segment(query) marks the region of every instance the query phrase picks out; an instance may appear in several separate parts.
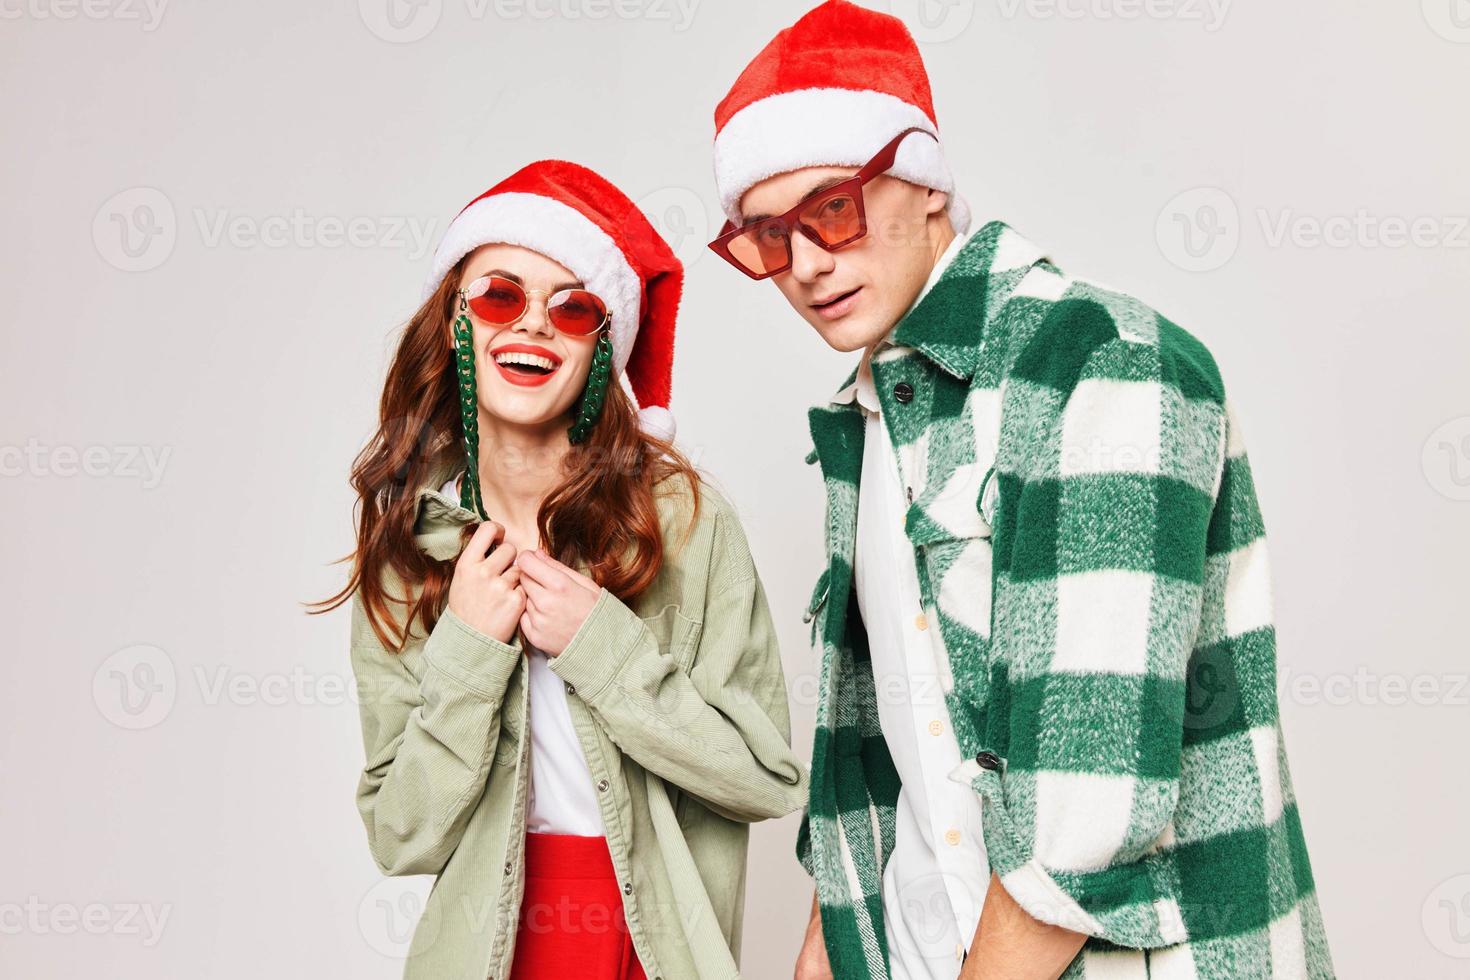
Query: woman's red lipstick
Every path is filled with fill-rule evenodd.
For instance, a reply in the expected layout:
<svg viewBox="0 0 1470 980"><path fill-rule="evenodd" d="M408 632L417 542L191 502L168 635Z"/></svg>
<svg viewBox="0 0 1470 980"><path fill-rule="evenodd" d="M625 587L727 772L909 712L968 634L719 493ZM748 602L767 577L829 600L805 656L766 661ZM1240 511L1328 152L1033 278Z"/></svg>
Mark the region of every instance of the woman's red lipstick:
<svg viewBox="0 0 1470 980"><path fill-rule="evenodd" d="M562 358L546 348L528 344L509 344L490 350L490 357L500 375L509 383L527 387L543 385L553 376L562 364ZM501 363L501 358L506 355L527 355L519 358L511 358L511 363ZM533 360L539 363L524 363L529 360Z"/></svg>

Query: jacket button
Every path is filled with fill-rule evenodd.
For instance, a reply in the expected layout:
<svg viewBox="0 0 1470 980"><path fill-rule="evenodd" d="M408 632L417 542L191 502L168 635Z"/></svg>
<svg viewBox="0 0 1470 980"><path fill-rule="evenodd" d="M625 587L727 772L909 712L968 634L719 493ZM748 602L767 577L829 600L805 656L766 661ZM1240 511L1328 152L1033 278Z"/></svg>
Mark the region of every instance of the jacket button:
<svg viewBox="0 0 1470 980"><path fill-rule="evenodd" d="M609 787L609 782L605 779L600 779L596 785L598 792L606 792Z"/></svg>
<svg viewBox="0 0 1470 980"><path fill-rule="evenodd" d="M982 751L975 756L976 761L982 768L992 771L996 770L1000 767L1001 761L997 755L991 752L986 751Z"/></svg>
<svg viewBox="0 0 1470 980"><path fill-rule="evenodd" d="M568 683L566 685L566 693L570 695L575 695L576 691L575 687L572 684Z"/></svg>
<svg viewBox="0 0 1470 980"><path fill-rule="evenodd" d="M512 870L512 863L510 860L506 860L504 867L504 871L506 874L510 874Z"/></svg>
<svg viewBox="0 0 1470 980"><path fill-rule="evenodd" d="M910 402L914 395L914 388L907 382L899 382L894 389L894 396L899 403L906 404Z"/></svg>
<svg viewBox="0 0 1470 980"><path fill-rule="evenodd" d="M633 890L630 882L623 885L623 891L625 895L631 895Z"/></svg>

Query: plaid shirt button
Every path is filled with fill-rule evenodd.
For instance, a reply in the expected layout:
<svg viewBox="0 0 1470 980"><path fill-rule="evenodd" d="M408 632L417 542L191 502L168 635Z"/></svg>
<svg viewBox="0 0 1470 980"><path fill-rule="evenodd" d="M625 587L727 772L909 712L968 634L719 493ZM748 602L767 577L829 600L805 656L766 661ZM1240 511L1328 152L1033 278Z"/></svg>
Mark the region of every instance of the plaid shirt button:
<svg viewBox="0 0 1470 980"><path fill-rule="evenodd" d="M910 402L914 395L914 388L907 382L899 382L894 389L894 396L899 403L906 404Z"/></svg>
<svg viewBox="0 0 1470 980"><path fill-rule="evenodd" d="M999 769L1001 761L997 755L991 752L986 751L982 751L975 756L976 761L982 768L993 771Z"/></svg>

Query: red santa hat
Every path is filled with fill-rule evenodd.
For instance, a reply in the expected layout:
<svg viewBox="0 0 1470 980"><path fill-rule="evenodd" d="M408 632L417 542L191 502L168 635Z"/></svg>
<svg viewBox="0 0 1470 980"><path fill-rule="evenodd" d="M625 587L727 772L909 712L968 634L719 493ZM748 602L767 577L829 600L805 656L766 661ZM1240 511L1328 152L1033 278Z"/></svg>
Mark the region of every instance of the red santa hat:
<svg viewBox="0 0 1470 980"><path fill-rule="evenodd" d="M609 312L614 374L624 376L640 408L640 423L646 432L672 440L676 426L669 410L676 312L682 292L683 265L640 209L609 181L586 167L560 160L543 160L527 165L470 202L449 225L435 253L424 291L426 299L458 261L482 245L502 243L529 248L563 265L606 303Z"/></svg>
<svg viewBox="0 0 1470 980"><path fill-rule="evenodd" d="M731 221L740 222L739 200L750 187L772 176L811 166L861 166L899 132L917 126L935 135L935 141L916 134L902 142L890 175L949 194L948 213L957 234L964 234L971 222L968 207L958 195L940 143L928 78L917 46L902 20L841 0L828 0L776 35L746 67L715 111L714 166L721 206Z"/></svg>

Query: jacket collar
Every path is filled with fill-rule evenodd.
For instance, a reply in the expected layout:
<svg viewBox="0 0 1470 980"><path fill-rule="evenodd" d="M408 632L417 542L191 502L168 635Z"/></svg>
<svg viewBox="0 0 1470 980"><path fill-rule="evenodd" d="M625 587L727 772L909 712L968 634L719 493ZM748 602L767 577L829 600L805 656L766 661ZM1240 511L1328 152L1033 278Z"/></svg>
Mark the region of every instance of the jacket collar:
<svg viewBox="0 0 1470 980"><path fill-rule="evenodd" d="M478 515L460 506L458 500L444 494L440 489L445 482L460 472L463 464L458 460L452 460L432 469L428 484L416 490L416 515L414 527L415 544L421 552L436 560L451 560L459 555L461 548L461 528L478 521Z"/></svg>
<svg viewBox="0 0 1470 980"><path fill-rule="evenodd" d="M1004 273L1028 269L1045 255L1001 221L991 221L972 234L936 283L898 324L894 332L894 343L916 349L946 372L963 381L972 378L983 347L985 327L996 311L994 307L1009 279Z"/></svg>
<svg viewBox="0 0 1470 980"><path fill-rule="evenodd" d="M965 238L957 237L941 256L915 302L880 344L914 348L941 369L962 381L972 378L983 348L985 326L996 311L992 307L1014 287L1016 277L1046 257L1044 252L1001 221L990 221ZM854 406L859 372L853 370L829 404Z"/></svg>
<svg viewBox="0 0 1470 980"><path fill-rule="evenodd" d="M866 352L849 382L831 398L832 404L851 404L855 401L870 412L877 411L876 394L872 389L871 360L875 353L895 344L898 325L906 318L907 313L872 350ZM915 309L944 275L968 240L965 236L955 236L936 262L921 290L909 307L909 311Z"/></svg>
<svg viewBox="0 0 1470 980"><path fill-rule="evenodd" d="M441 489L447 481L464 472L464 463L455 457L431 469L427 482L416 491L416 514L414 528L414 541L420 551L432 559L444 561L456 559L462 551L462 530L465 526L478 524L481 519L477 513L460 505L457 496L447 494ZM585 560L579 559L572 566L586 575L590 570Z"/></svg>

